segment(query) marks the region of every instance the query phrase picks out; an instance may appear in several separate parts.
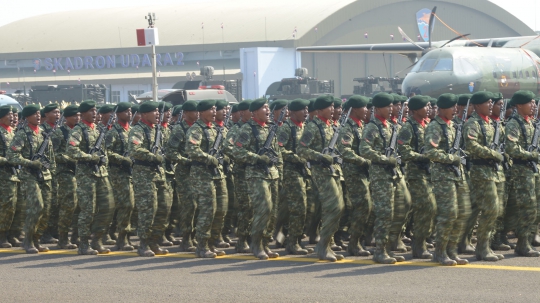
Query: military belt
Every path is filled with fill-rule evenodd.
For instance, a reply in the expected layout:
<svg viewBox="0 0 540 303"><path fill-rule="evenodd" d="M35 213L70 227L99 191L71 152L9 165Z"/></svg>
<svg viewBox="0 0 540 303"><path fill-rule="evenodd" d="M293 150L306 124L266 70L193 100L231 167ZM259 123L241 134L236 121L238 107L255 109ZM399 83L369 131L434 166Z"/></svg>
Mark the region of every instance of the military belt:
<svg viewBox="0 0 540 303"><path fill-rule="evenodd" d="M151 162L136 160L134 161L134 165L139 165L149 167L158 168L159 166L160 165L152 162Z"/></svg>
<svg viewBox="0 0 540 303"><path fill-rule="evenodd" d="M513 164L526 165L528 165L530 161L529 160L513 159L512 160Z"/></svg>
<svg viewBox="0 0 540 303"><path fill-rule="evenodd" d="M479 159L472 159L468 160L474 165L483 166L492 166L494 165L494 161L493 160Z"/></svg>

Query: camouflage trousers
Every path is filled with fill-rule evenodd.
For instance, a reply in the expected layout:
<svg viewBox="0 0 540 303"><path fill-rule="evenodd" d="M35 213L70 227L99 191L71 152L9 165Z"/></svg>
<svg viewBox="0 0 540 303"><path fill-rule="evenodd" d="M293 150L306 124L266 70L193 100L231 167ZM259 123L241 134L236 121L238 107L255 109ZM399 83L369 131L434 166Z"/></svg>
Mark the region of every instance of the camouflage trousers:
<svg viewBox="0 0 540 303"><path fill-rule="evenodd" d="M300 172L290 171L284 170L284 176L281 188L282 195L280 195L279 207L281 208L278 212L278 217L284 217L284 224L288 226L288 233L291 238L295 239L302 236L306 219L307 200L305 179Z"/></svg>
<svg viewBox="0 0 540 303"><path fill-rule="evenodd" d="M0 180L0 232L5 232L9 231L12 224L15 213L17 202L17 192L18 182L6 180Z"/></svg>
<svg viewBox="0 0 540 303"><path fill-rule="evenodd" d="M217 239L221 236L221 232L223 228L224 219L228 208L228 200L226 183L225 179L216 179L212 180L204 179L198 179L192 178L191 183L193 187L193 196L199 208L199 213L197 219L196 237L198 241L211 239L213 240Z"/></svg>
<svg viewBox="0 0 540 303"><path fill-rule="evenodd" d="M436 243L446 246L447 243L458 243L462 235L467 221L471 215L470 196L469 186L466 181L441 180L433 182L433 192L437 203L436 230Z"/></svg>
<svg viewBox="0 0 540 303"><path fill-rule="evenodd" d="M26 215L24 229L27 236L40 237L46 230L49 217L50 206L52 193L51 181L22 180L22 189L26 202Z"/></svg>
<svg viewBox="0 0 540 303"><path fill-rule="evenodd" d="M396 180L387 179L370 181L370 187L374 208L374 237L377 244L385 245L386 243L394 241L398 237L401 232L410 208L410 197L403 178Z"/></svg>
<svg viewBox="0 0 540 303"><path fill-rule="evenodd" d="M517 217L516 224L516 235L519 237L527 237L536 230L535 222L537 217L538 210L537 210L536 185L536 181L534 177L518 175L513 177L513 185L509 194L508 205L515 205ZM514 165L511 170L530 170L530 168L523 165Z"/></svg>
<svg viewBox="0 0 540 303"><path fill-rule="evenodd" d="M518 218L518 214L516 202L516 192L514 189L515 178L511 176L511 169L505 172L506 180L504 183L505 187L505 206L504 213L502 221L502 233L506 234L511 231L516 231L517 222Z"/></svg>
<svg viewBox="0 0 540 303"><path fill-rule="evenodd" d="M234 176L230 173L226 175L226 181L228 197L228 209L224 221L224 225L223 229L222 234L225 235L232 231L237 224L237 214L238 204L236 200L236 196L234 182Z"/></svg>
<svg viewBox="0 0 540 303"><path fill-rule="evenodd" d="M317 235L319 231L319 227L321 222L321 203L320 203L317 189L312 177L308 177L306 180L307 207L306 215L305 233L312 237Z"/></svg>
<svg viewBox="0 0 540 303"><path fill-rule="evenodd" d="M264 241L268 241L272 236L274 230L276 219L278 203L278 192L279 180L274 178L274 180L258 178L250 178L245 181L250 185L247 189L250 201L252 202L253 210L253 221L251 227L251 235L261 237Z"/></svg>
<svg viewBox="0 0 540 303"><path fill-rule="evenodd" d="M111 188L108 177L98 177L86 175L76 175L77 183L77 188L76 192L80 211L78 219L78 229L80 237L89 237L92 233L96 235L101 235L107 232L113 217L114 211L114 201Z"/></svg>
<svg viewBox="0 0 540 303"><path fill-rule="evenodd" d="M506 181L496 182L498 196L499 200L499 211L498 215L493 232L494 233L498 232L502 232L504 228L504 219L506 212L507 202L508 198L508 194L506 188Z"/></svg>
<svg viewBox="0 0 540 303"><path fill-rule="evenodd" d="M491 233L495 228L497 217L499 216L501 205L499 198L497 187L497 183L494 181L484 180L476 178L471 178L470 199L471 197L471 215L468 221L464 233L468 233L472 231L477 220L478 220L477 237L483 239L488 239L491 237Z"/></svg>
<svg viewBox="0 0 540 303"><path fill-rule="evenodd" d="M343 211L344 205L342 189L340 182L340 178L336 176L332 176L318 170L323 168L315 167L312 173L312 179L316 186L321 207L321 213L322 225L320 231L320 240L324 243L330 243L334 234L339 229L339 222Z"/></svg>
<svg viewBox="0 0 540 303"><path fill-rule="evenodd" d="M415 238L422 239L427 238L432 234L433 222L437 212L437 206L433 192L432 186L430 181L426 179L408 179L408 188L411 195L414 199L412 203L412 215L414 219L413 226Z"/></svg>
<svg viewBox="0 0 540 303"><path fill-rule="evenodd" d="M173 230L177 227L179 223L180 209L178 198L178 196L176 192L176 182L174 176L175 175L171 175L167 174L166 177L171 193L172 202L168 221L168 227L167 229Z"/></svg>
<svg viewBox="0 0 540 303"><path fill-rule="evenodd" d="M373 208L373 204L370 193L369 186L369 181L367 177L359 174L345 174L345 180L347 192L346 193L352 204L352 210L350 218L350 226L349 233L360 238L363 236L368 220Z"/></svg>
<svg viewBox="0 0 540 303"><path fill-rule="evenodd" d="M59 211L58 194L58 180L55 172L52 170L52 177L51 184L52 188L51 199L51 205L47 230L51 235L55 236L58 230Z"/></svg>
<svg viewBox="0 0 540 303"><path fill-rule="evenodd" d="M111 166L109 179L113 193L116 217L116 229L118 233L125 232L131 232L131 217L134 206L134 196L132 176L128 172L117 169L113 169Z"/></svg>
<svg viewBox="0 0 540 303"><path fill-rule="evenodd" d="M235 172L234 177L235 195L237 200L238 206L238 218L237 235L246 237L249 236L253 219L253 208L248 191L253 185L248 183L245 177L245 171L241 170Z"/></svg>
<svg viewBox="0 0 540 303"><path fill-rule="evenodd" d="M347 194L347 185L345 181L346 180L341 180L340 183L342 189L344 205L344 209L343 209L339 224L338 231L340 231L347 232L350 226L351 222L350 222L353 209L352 202Z"/></svg>
<svg viewBox="0 0 540 303"><path fill-rule="evenodd" d="M78 200L76 192L77 188L77 182L76 184L75 174L70 172L61 172L57 174L56 179L61 186L61 188L58 192L58 204L59 208L58 229L58 233L69 232L73 222L73 217L75 209L78 203Z"/></svg>
<svg viewBox="0 0 540 303"><path fill-rule="evenodd" d="M138 234L141 239L151 239L157 237L162 237L168 225L168 215L169 215L172 202L170 195L170 189L166 181L159 180L153 181L143 178L138 179L134 177L133 181L135 202L138 210Z"/></svg>
<svg viewBox="0 0 540 303"><path fill-rule="evenodd" d="M179 208L178 214L179 226L182 233L192 233L194 230L194 223L195 215L197 208L197 203L193 196L192 187L190 181L189 169L186 171L179 172L177 166L176 179L176 192Z"/></svg>
<svg viewBox="0 0 540 303"><path fill-rule="evenodd" d="M10 227L9 234L13 236L19 236L23 230L25 220L26 216L26 202L23 191L22 186L22 182L17 182L17 200L14 214L12 222Z"/></svg>

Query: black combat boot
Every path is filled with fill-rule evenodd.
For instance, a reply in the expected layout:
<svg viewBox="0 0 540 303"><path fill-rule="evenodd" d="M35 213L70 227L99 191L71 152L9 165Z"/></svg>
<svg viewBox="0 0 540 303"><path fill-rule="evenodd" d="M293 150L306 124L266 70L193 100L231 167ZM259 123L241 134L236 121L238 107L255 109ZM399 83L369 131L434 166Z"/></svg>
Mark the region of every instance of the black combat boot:
<svg viewBox="0 0 540 303"><path fill-rule="evenodd" d="M216 256L222 256L226 255L225 251L221 250L218 250L214 244L212 243L215 243L219 241L219 240L210 239L208 242L209 250L216 254Z"/></svg>
<svg viewBox="0 0 540 303"><path fill-rule="evenodd" d="M437 244L435 248L435 252L433 256L433 261L438 263L444 266L456 266L457 262L451 259L450 258L447 254L447 250L446 250L448 243L449 242L442 243L438 243L437 241Z"/></svg>
<svg viewBox="0 0 540 303"><path fill-rule="evenodd" d="M157 240L160 240L156 243L161 246L165 246L168 247L173 246L173 243L167 239L166 235L164 233L163 236L162 236Z"/></svg>
<svg viewBox="0 0 540 303"><path fill-rule="evenodd" d="M250 253L250 247L245 236L240 235L236 244L235 249L237 253Z"/></svg>
<svg viewBox="0 0 540 303"><path fill-rule="evenodd" d="M20 247L22 246L22 242L18 239L18 234L13 234L10 232L7 237L8 241L12 246L13 247Z"/></svg>
<svg viewBox="0 0 540 303"><path fill-rule="evenodd" d="M299 255L307 255L308 253L308 251L302 248L298 243L298 239L300 237L293 237L289 239L288 244L286 247L286 251L288 254ZM293 239L297 239L296 241L293 241Z"/></svg>
<svg viewBox="0 0 540 303"><path fill-rule="evenodd" d="M468 265L469 263L467 259L461 259L458 254L458 250L457 248L458 244L453 242L448 242L446 251L449 258L455 261L457 265Z"/></svg>
<svg viewBox="0 0 540 303"><path fill-rule="evenodd" d="M186 232L184 233L183 234L183 238L181 243L180 244L180 251L183 252L194 252L196 251L196 247L193 244L191 236L191 232Z"/></svg>
<svg viewBox="0 0 540 303"><path fill-rule="evenodd" d="M54 238L48 231L48 228L47 230L41 237L41 243L46 244L54 244L58 243L58 239Z"/></svg>
<svg viewBox="0 0 540 303"><path fill-rule="evenodd" d="M433 255L427 250L426 243L424 240L424 238L414 237L412 241L412 254L413 258L418 259L432 259Z"/></svg>
<svg viewBox="0 0 540 303"><path fill-rule="evenodd" d="M34 235L33 240L34 245L36 249L40 252L48 252L49 250L49 248L44 246L40 244L40 240L41 236L37 235Z"/></svg>
<svg viewBox="0 0 540 303"><path fill-rule="evenodd" d="M500 232L496 232L498 233L494 233L493 237L491 241L491 248L492 250L501 251L508 251L512 248L510 246L502 242L502 236Z"/></svg>
<svg viewBox="0 0 540 303"><path fill-rule="evenodd" d="M37 248L34 246L33 239L33 233L28 232L25 237L23 241L23 248L26 252L28 254L35 254L39 252Z"/></svg>
<svg viewBox="0 0 540 303"><path fill-rule="evenodd" d="M228 234L222 234L222 239L231 246L236 246L236 241L231 240Z"/></svg>
<svg viewBox="0 0 540 303"><path fill-rule="evenodd" d="M110 233L104 233L101 240L104 245L115 245L116 243L116 241L112 239L111 238L109 234Z"/></svg>
<svg viewBox="0 0 540 303"><path fill-rule="evenodd" d="M357 233L353 232L350 237L348 246L347 251L351 256L367 256L371 255L370 252L363 249L359 242L359 236Z"/></svg>
<svg viewBox="0 0 540 303"><path fill-rule="evenodd" d="M338 230L334 235L334 241L337 246L341 247L341 250L347 250L348 246L348 245L344 243L344 240L345 232L341 230Z"/></svg>
<svg viewBox="0 0 540 303"><path fill-rule="evenodd" d="M77 228L73 228L73 230L71 236L71 243L78 245L79 245L79 241L80 241L78 233L78 229Z"/></svg>
<svg viewBox="0 0 540 303"><path fill-rule="evenodd" d="M212 245L217 248L229 248L230 246L230 244L225 241L224 240L220 233L219 238L211 240L213 241Z"/></svg>
<svg viewBox="0 0 540 303"><path fill-rule="evenodd" d="M395 242L396 241L389 241L386 246L386 250L389 257L395 259L397 263L398 262L402 262L406 260L405 259L403 256L397 255L391 250L392 247Z"/></svg>
<svg viewBox="0 0 540 303"><path fill-rule="evenodd" d="M301 235L303 236L298 237L298 243L302 249L306 250L309 254L314 252L314 249L310 247L306 247L303 243L302 241L305 235Z"/></svg>
<svg viewBox="0 0 540 303"><path fill-rule="evenodd" d="M166 249L162 249L160 248L158 243L163 236L156 235L158 236L155 236L148 241L148 245L155 255L166 255L170 252Z"/></svg>
<svg viewBox="0 0 540 303"><path fill-rule="evenodd" d="M377 263L384 264L394 264L398 261L396 259L389 256L386 250L387 245L386 241L380 241L380 243L376 242L375 249L373 256L373 261Z"/></svg>
<svg viewBox="0 0 540 303"><path fill-rule="evenodd" d="M206 239L198 239L198 244L195 253L196 257L203 258L216 258L217 255L213 252L210 249L208 245L208 240Z"/></svg>
<svg viewBox="0 0 540 303"><path fill-rule="evenodd" d="M252 235L251 250L254 256L259 259L262 260L267 260L269 257L266 253L263 247L262 241L262 237L259 235Z"/></svg>

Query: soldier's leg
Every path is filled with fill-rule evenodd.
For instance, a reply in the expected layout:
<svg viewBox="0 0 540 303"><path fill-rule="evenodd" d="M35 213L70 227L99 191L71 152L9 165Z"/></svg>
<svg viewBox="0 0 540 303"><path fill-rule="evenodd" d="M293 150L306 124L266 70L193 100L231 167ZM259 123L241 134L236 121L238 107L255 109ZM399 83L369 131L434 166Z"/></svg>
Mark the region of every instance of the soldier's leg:
<svg viewBox="0 0 540 303"><path fill-rule="evenodd" d="M289 212L288 207L289 201L287 198L287 194L285 191L285 182L282 182L279 187L279 191L278 196L279 196L279 200L277 208L277 213L274 238L276 239L276 248L281 248L284 244L284 238L279 238L277 234L281 231L285 237L288 235L289 223Z"/></svg>
<svg viewBox="0 0 540 303"><path fill-rule="evenodd" d="M22 186L22 182L17 182L17 199L16 204L15 211L12 223L10 227L8 238L10 243L15 247L20 247L23 243L19 241L23 233L23 229L26 215L26 196L23 192Z"/></svg>
<svg viewBox="0 0 540 303"><path fill-rule="evenodd" d="M344 208L341 215L337 232L334 234L335 244L339 246L343 249L347 249L347 245L344 243L346 235L349 229L350 225L350 215L352 211L352 204L349 198L350 197L346 194L347 190L346 184L343 180L339 182L339 184L343 193Z"/></svg>
<svg viewBox="0 0 540 303"><path fill-rule="evenodd" d="M37 229L37 225L42 215L42 212L44 208L44 204L38 182L33 180L22 180L22 186L23 190L26 201L26 215L24 227L25 234L25 238L23 244L23 249L28 253L38 253L38 249L35 247L34 238L36 234Z"/></svg>
<svg viewBox="0 0 540 303"><path fill-rule="evenodd" d="M198 243L196 253L195 251L196 257L207 258L217 257L215 253L211 251L208 243L211 237L212 225L217 206L216 197L216 186L213 180L198 180L192 179L194 199L197 201L199 212L197 219L196 236Z"/></svg>
<svg viewBox="0 0 540 303"><path fill-rule="evenodd" d="M254 256L260 259L266 259L269 257L266 253L263 246L263 239L266 235L268 229L270 218L272 214L272 194L269 180L258 178L250 178L246 180L249 185L248 190L249 198L252 203L253 211L253 220L251 226L251 234L252 240L251 245L251 249Z"/></svg>
<svg viewBox="0 0 540 303"><path fill-rule="evenodd" d="M127 240L128 233L132 231L130 222L134 205L134 196L132 180L128 175L124 175L120 178L116 177L110 178L111 186L114 190L113 193L115 205L116 219L116 226L118 234L116 245L117 250L132 250L133 246L130 245Z"/></svg>
<svg viewBox="0 0 540 303"><path fill-rule="evenodd" d="M156 255L149 249L148 245L151 238L151 230L157 207L158 201L156 183L146 180L134 180L134 193L135 203L138 210L138 235L140 239L140 244L138 250L139 256L152 257Z"/></svg>
<svg viewBox="0 0 540 303"><path fill-rule="evenodd" d="M494 181L480 180L476 178L471 178L471 199L481 213L478 220L477 236L478 240L476 248L476 256L477 260L492 261L498 261L497 256L492 253L489 247L490 245L491 232L495 225L499 210L499 205L496 185Z"/></svg>
<svg viewBox="0 0 540 303"><path fill-rule="evenodd" d="M309 209L310 209L309 219L307 223L306 222L307 227L307 231L309 238L309 244L316 244L317 242L316 238L319 234L320 227L321 223L321 202L319 199L319 195L318 190L312 176L309 180L310 182L310 188L307 192L308 198L308 203L310 203Z"/></svg>
<svg viewBox="0 0 540 303"><path fill-rule="evenodd" d="M58 197L57 193L58 189L58 182L56 174L52 172L51 189L51 206L49 212L49 218L47 224L47 228L44 232L41 239L42 243L58 243L58 228L59 210Z"/></svg>
<svg viewBox="0 0 540 303"><path fill-rule="evenodd" d="M221 241L221 234L223 229L225 216L228 209L228 196L226 180L224 179L220 179L218 180L214 180L215 189L216 193L216 205L214 217L211 227L211 239L209 243L211 247L226 248L231 247L228 243ZM217 255L225 254L224 252L218 251ZM214 249L215 253L217 250Z"/></svg>
<svg viewBox="0 0 540 303"><path fill-rule="evenodd" d="M41 195L43 203L43 207L41 211L41 215L37 223L34 240L36 247L40 251L43 249L48 252L48 248L43 247L39 245L39 240L46 230L47 230L49 219L51 205L52 193L52 186L51 181L42 181L38 183L38 189Z"/></svg>
<svg viewBox="0 0 540 303"><path fill-rule="evenodd" d="M529 238L533 232L535 227L535 222L537 214L537 202L535 190L535 182L533 178L517 177L514 184L515 197L515 201L517 209L518 218L516 232L518 240L515 250L516 255L535 257L539 256L539 253L532 248L529 242Z"/></svg>
<svg viewBox="0 0 540 303"><path fill-rule="evenodd" d="M269 191L271 195L269 200L270 204L270 214L267 225L266 229L263 235L263 248L267 255L271 258L275 258L279 257L279 254L271 251L268 245L271 241L272 236L274 232L276 222L278 207L279 199L279 195L280 181L278 178L273 180L266 180Z"/></svg>
<svg viewBox="0 0 540 303"><path fill-rule="evenodd" d="M389 242L391 245L391 249L388 253L392 256L391 250L394 250L401 252L406 252L411 249L402 242L402 235L411 207L411 197L407 186L404 178L401 178L398 182L396 186L396 193L394 197L394 208L392 220L392 224L390 228L389 237Z"/></svg>
<svg viewBox="0 0 540 303"><path fill-rule="evenodd" d="M433 221L436 214L436 204L431 185L429 180L424 179L410 179L408 182L408 187L411 195L414 199L412 205L412 214L414 217L414 234L412 250L413 254L413 258L431 259L432 255L428 251L426 245L426 239L431 235L433 226Z"/></svg>
<svg viewBox="0 0 540 303"><path fill-rule="evenodd" d="M494 228L492 232L491 245L491 250L501 250L505 251L510 250L510 246L502 242L502 235L504 228L504 219L507 202L508 195L506 191L505 181L496 183L499 202L499 206L498 215L497 219L496 219Z"/></svg>
<svg viewBox="0 0 540 303"><path fill-rule="evenodd" d="M503 229L501 233L501 241L506 244L512 247L512 249L515 248L515 244L509 242L507 236L509 232L516 232L517 227L518 215L516 202L517 200L516 196L517 194L514 184L516 180L512 177L510 173L507 173L506 176L507 181L505 183L505 187L507 195L506 204L506 208L504 213L503 224Z"/></svg>
<svg viewBox="0 0 540 303"><path fill-rule="evenodd" d="M6 180L1 180L0 183L0 242L0 248L11 248L12 246L8 241L8 233L12 224L15 212L17 201L17 182L10 181Z"/></svg>
<svg viewBox="0 0 540 303"><path fill-rule="evenodd" d="M369 189L369 182L367 178L353 177L346 176L346 179L348 195L352 205L352 211L350 219L351 225L349 230L350 238L348 249L349 254L356 256L367 256L371 254L364 250L360 244L360 240L364 234L368 219L373 208L373 205Z"/></svg>
<svg viewBox="0 0 540 303"><path fill-rule="evenodd" d="M474 227L477 223L480 210L476 202L471 198L471 214L465 224L463 232L461 236L459 244L458 249L460 253L475 254L475 247L471 244L471 239L473 232ZM467 180L467 184L472 184L471 179L469 174L466 174Z"/></svg>
<svg viewBox="0 0 540 303"><path fill-rule="evenodd" d="M458 182L455 182L456 193L457 199L457 217L451 230L450 236L447 245L447 251L449 256L452 260L456 261L457 265L464 265L469 264L467 260L459 258L458 253L458 243L462 235L468 219L471 215L471 206L469 185L470 183L466 181L462 181Z"/></svg>
<svg viewBox="0 0 540 303"><path fill-rule="evenodd" d="M74 249L78 247L71 243L68 237L68 234L73 222L73 214L77 204L76 188L77 188L75 177L72 173L61 173L57 175L58 184L61 184L61 190L58 191L58 205L59 209L58 230L59 238L58 247L64 249Z"/></svg>
<svg viewBox="0 0 540 303"><path fill-rule="evenodd" d="M94 215L91 226L91 232L93 235L91 245L92 249L97 250L101 254L109 253L111 251L104 247L102 242L104 234L108 233L110 224L111 224L115 208L113 195L112 194L112 190L109 182L109 178L105 177L103 178L94 178L96 192L94 205L95 203Z"/></svg>
<svg viewBox="0 0 540 303"><path fill-rule="evenodd" d="M302 249L298 242L302 235L306 218L306 213L307 203L305 182L303 177L299 175L294 175L290 176L284 175L283 185L284 199L281 203L283 204L287 204L287 208L289 215L289 239L287 245L287 252L293 254L298 254L305 255L309 251Z"/></svg>
<svg viewBox="0 0 540 303"><path fill-rule="evenodd" d="M197 206L192 190L188 183L186 187L186 179L182 179L181 178L182 182L177 182L176 187L176 191L178 198L180 210L179 215L179 225L182 232L182 242L180 245L180 250L187 252L194 252L195 248L192 241L192 235L194 228L194 219L195 213Z"/></svg>
<svg viewBox="0 0 540 303"><path fill-rule="evenodd" d="M230 245L234 246L235 242L229 239L229 235L236 225L237 217L237 204L235 190L234 181L234 177L231 173L226 176L227 191L228 195L228 209L224 221L224 226L222 232L222 236L225 242L229 243Z"/></svg>
<svg viewBox="0 0 540 303"><path fill-rule="evenodd" d="M249 253L248 237L250 236L251 223L253 219L253 210L248 192L248 188L252 185L247 186L244 173L237 173L234 179L235 183L236 197L238 204L238 224L237 229L238 241L236 249L237 253Z"/></svg>
<svg viewBox="0 0 540 303"><path fill-rule="evenodd" d="M157 195L157 207L151 228L152 232L152 238L149 242L150 248L156 255L160 255L167 254L168 250L163 249L159 248L159 243L161 242L169 223L170 210L172 203L171 190L168 183L165 181L156 181Z"/></svg>
<svg viewBox="0 0 540 303"><path fill-rule="evenodd" d="M436 229L436 249L433 257L433 261L446 265L452 266L457 264L455 260L450 259L447 253L447 248L452 234L452 230L456 224L459 210L458 207L458 196L456 182L451 180L441 180L433 183L433 191L437 205L437 213L436 218L437 222Z"/></svg>
<svg viewBox="0 0 540 303"><path fill-rule="evenodd" d="M533 234L531 237L530 242L532 246L540 246L540 237L538 227L539 222L540 224L540 209L538 212L537 210L537 215L534 226L533 230ZM536 174L535 177L535 181L536 197L540 197L540 174Z"/></svg>
<svg viewBox="0 0 540 303"><path fill-rule="evenodd" d="M180 236L181 233L177 230L178 223L179 211L180 211L178 203L178 196L176 193L176 182L173 177L166 176L169 183L170 193L171 191L172 202L168 222L168 227L165 233L166 239L176 245L180 244L180 240L175 238L173 235L173 231L175 234L175 236Z"/></svg>

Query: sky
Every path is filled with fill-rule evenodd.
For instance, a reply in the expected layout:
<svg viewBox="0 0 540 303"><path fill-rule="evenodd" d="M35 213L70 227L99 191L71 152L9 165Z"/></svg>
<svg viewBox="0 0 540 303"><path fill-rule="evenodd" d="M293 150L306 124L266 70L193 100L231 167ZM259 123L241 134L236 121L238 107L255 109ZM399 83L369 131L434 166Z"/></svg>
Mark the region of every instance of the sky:
<svg viewBox="0 0 540 303"><path fill-rule="evenodd" d="M145 6L150 3L159 5L164 4L184 2L190 2L194 0L98 0L86 1L60 0L50 0L46 1L40 0L23 0L9 1L5 0L0 6L0 26L22 19L43 14L56 12L86 9L137 6ZM534 30L540 30L540 14L536 13L540 6L540 0L489 0L511 13L521 20ZM214 1L231 1L229 0L211 0ZM195 0L200 2L210 0Z"/></svg>

